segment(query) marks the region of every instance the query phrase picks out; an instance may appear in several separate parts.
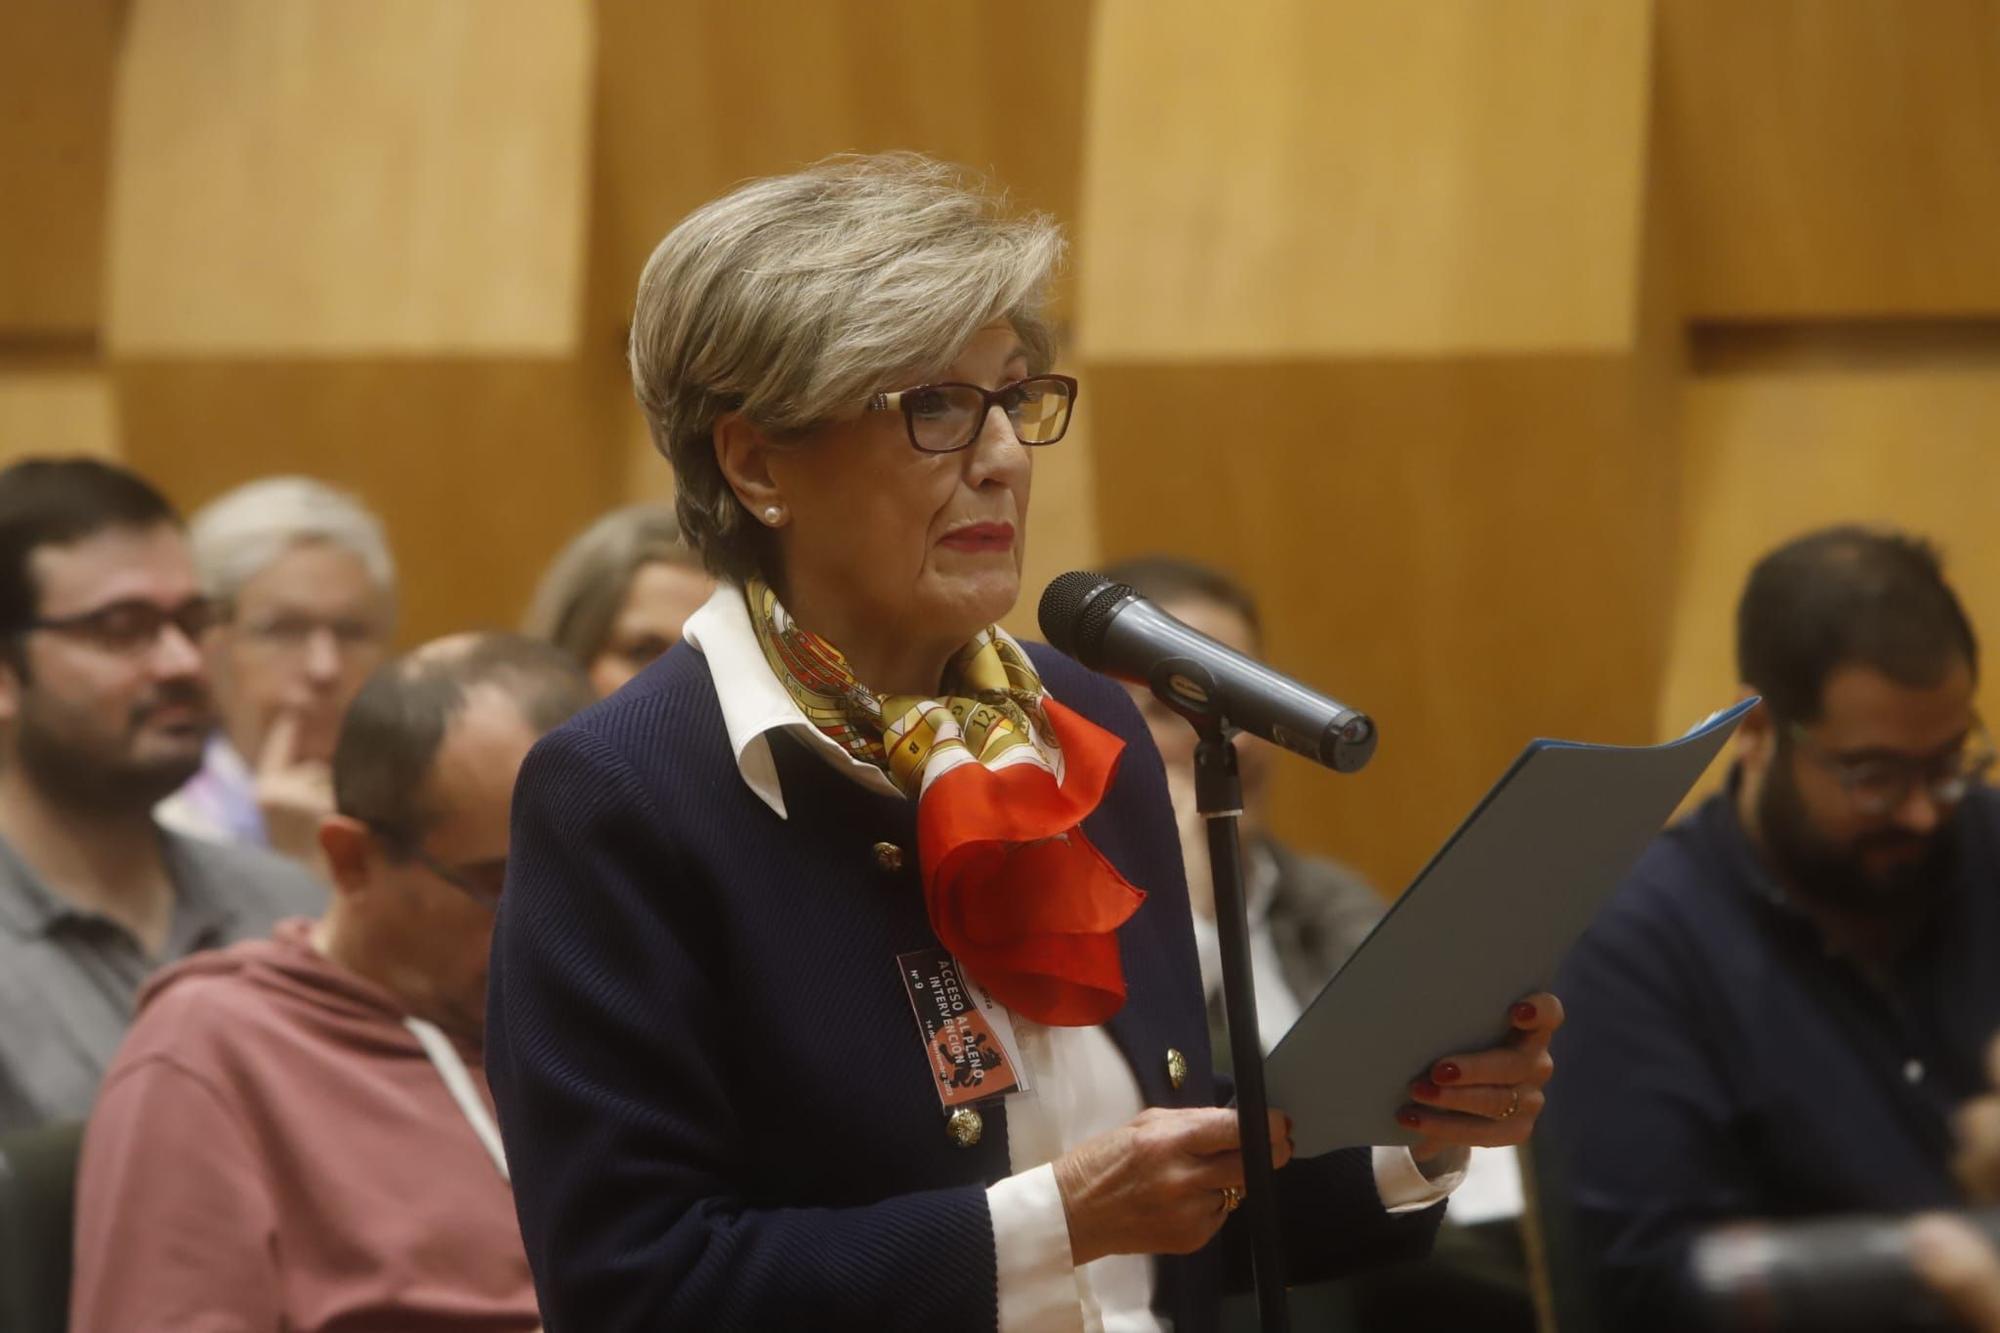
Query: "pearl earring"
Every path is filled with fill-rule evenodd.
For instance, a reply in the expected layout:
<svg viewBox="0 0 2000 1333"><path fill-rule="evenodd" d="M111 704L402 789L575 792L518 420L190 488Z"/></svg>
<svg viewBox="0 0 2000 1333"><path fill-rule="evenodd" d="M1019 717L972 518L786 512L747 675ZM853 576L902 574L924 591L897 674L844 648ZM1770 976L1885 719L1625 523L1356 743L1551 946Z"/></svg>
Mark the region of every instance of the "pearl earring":
<svg viewBox="0 0 2000 1333"><path fill-rule="evenodd" d="M763 517L767 524L775 526L782 519L784 512L782 507L774 504L766 507L763 512Z"/></svg>

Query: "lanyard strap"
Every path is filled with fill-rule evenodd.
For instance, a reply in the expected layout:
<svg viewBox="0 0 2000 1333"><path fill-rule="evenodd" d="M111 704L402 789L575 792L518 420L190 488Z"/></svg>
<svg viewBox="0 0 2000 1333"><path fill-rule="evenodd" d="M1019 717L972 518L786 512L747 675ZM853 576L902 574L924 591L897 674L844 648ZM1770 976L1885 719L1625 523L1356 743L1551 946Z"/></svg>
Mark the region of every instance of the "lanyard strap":
<svg viewBox="0 0 2000 1333"><path fill-rule="evenodd" d="M502 1179L511 1180L498 1127L480 1095L462 1058L453 1044L435 1025L415 1017L406 1017L403 1024L417 1039L468 1123L494 1163Z"/></svg>

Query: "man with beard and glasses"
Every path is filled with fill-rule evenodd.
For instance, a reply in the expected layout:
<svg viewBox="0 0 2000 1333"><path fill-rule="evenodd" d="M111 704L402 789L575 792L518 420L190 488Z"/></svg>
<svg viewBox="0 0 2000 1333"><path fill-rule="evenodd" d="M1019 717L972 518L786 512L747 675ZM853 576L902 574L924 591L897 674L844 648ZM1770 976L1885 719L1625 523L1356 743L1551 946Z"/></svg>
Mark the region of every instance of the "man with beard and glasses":
<svg viewBox="0 0 2000 1333"><path fill-rule="evenodd" d="M1555 1044L1566 1095L1553 1098L1546 1152L1555 1154L1604 1326L1633 1330L1699 1327L1688 1303L1688 1247L1703 1231L1736 1220L1949 1208L1966 1202L1953 1172L1953 1111L1987 1087L1982 1052L2000 1026L2000 798L1981 785L1995 752L1974 708L1978 641L1929 544L1901 534L1842 526L1805 535L1768 554L1753 570L1737 610L1740 678L1765 701L1743 724L1727 787L1657 840L1566 963L1558 985L1573 1017Z"/></svg>
<svg viewBox="0 0 2000 1333"><path fill-rule="evenodd" d="M318 910L325 893L302 869L266 854L211 845L167 833L155 823L151 809L197 770L214 721L198 641L214 619L209 602L201 595L178 515L157 491L130 471L90 459L35 459L0 470L0 1016L0 1132L83 1116L126 1028L139 985L156 966L198 950L266 932L282 916Z"/></svg>

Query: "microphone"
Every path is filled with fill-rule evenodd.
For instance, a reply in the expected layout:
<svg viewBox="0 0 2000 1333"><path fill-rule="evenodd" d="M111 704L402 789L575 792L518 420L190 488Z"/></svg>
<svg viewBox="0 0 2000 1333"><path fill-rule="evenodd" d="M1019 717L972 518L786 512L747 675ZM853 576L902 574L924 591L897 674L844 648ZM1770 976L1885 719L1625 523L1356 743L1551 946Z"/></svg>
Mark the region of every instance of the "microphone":
<svg viewBox="0 0 2000 1333"><path fill-rule="evenodd" d="M1053 646L1090 668L1149 687L1166 704L1194 722L1211 719L1267 740L1339 772L1357 772L1376 750L1377 732L1371 719L1190 628L1126 585L1088 571L1071 571L1051 581L1040 600L1038 618L1043 634Z"/></svg>

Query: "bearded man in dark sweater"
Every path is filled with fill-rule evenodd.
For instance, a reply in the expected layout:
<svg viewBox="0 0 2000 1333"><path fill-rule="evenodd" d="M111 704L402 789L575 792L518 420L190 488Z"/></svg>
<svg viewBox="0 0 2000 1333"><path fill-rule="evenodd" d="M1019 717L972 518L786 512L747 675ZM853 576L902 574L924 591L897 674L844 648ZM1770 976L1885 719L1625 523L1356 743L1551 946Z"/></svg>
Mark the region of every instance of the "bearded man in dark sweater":
<svg viewBox="0 0 2000 1333"><path fill-rule="evenodd" d="M1768 554L1753 570L1737 611L1739 676L1765 703L1744 722L1727 787L1657 841L1567 962L1559 986L1574 1016L1555 1046L1566 1094L1554 1098L1547 1144L1561 1163L1598 1306L1608 1328L1691 1328L1689 1246L1704 1230L1733 1220L1950 1207L1964 1202L1951 1168L1953 1111L1985 1086L1981 1054L2000 1025L2000 798L1980 784L1995 755L1974 705L1979 657L1975 633L1928 543L1903 535L1843 526L1806 535Z"/></svg>

